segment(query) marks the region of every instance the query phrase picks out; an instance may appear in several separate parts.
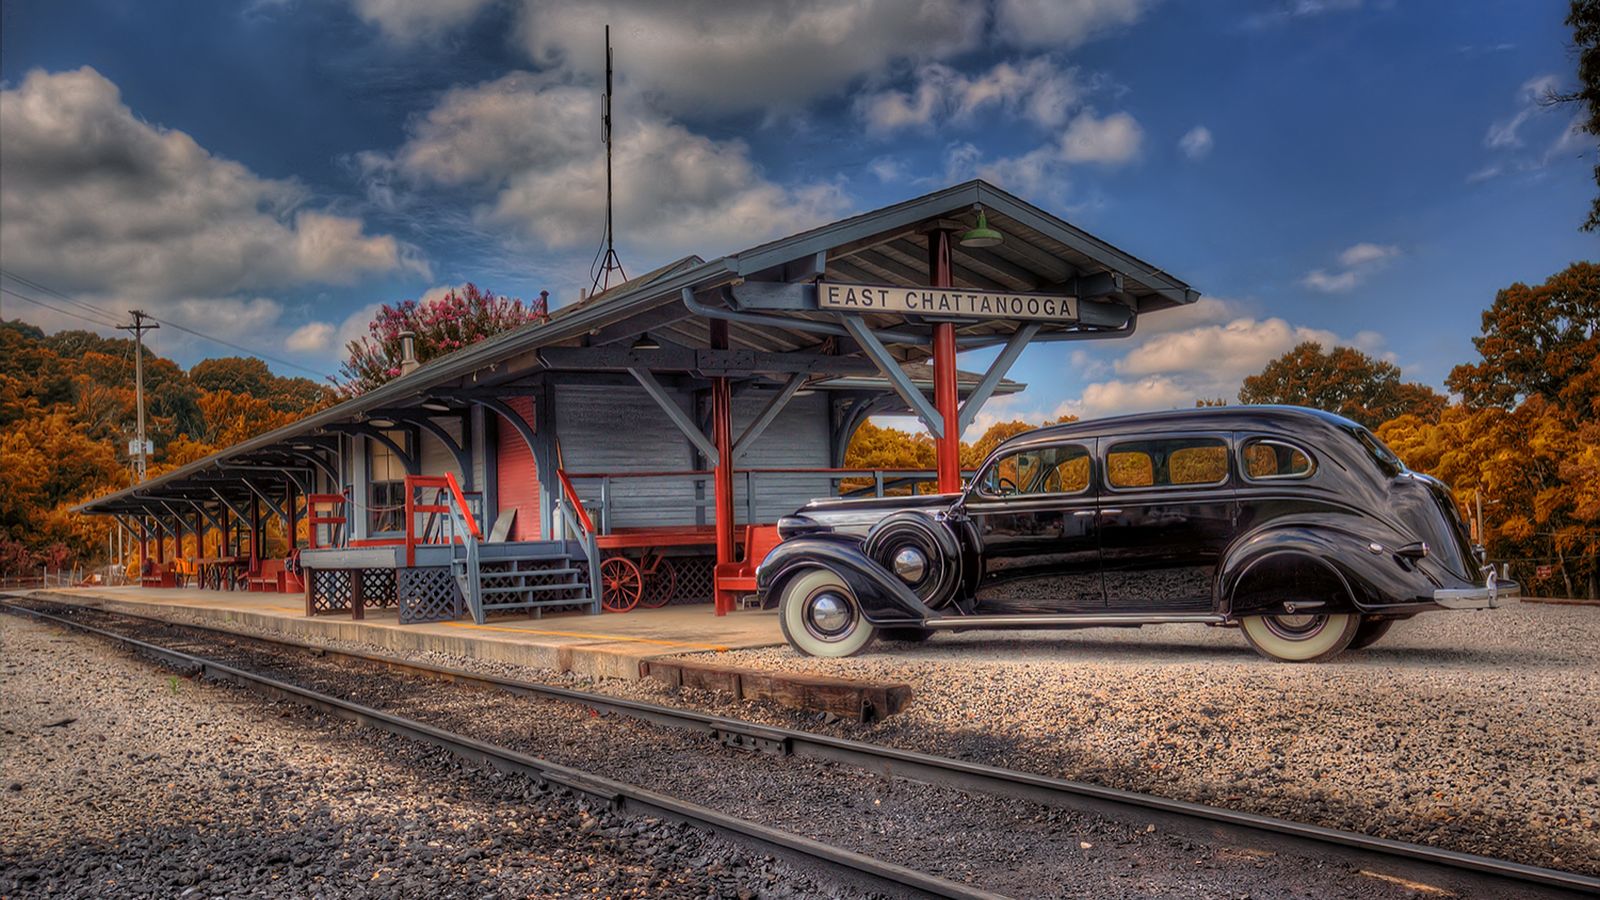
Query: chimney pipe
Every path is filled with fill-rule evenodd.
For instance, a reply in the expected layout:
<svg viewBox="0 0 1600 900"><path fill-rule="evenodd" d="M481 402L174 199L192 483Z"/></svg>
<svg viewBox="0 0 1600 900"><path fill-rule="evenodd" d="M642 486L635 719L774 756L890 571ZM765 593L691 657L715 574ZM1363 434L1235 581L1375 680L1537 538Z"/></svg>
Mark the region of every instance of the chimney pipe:
<svg viewBox="0 0 1600 900"><path fill-rule="evenodd" d="M400 367L402 376L409 374L420 366L419 362L415 354L415 333L410 331L404 331L400 333L401 345L401 354Z"/></svg>

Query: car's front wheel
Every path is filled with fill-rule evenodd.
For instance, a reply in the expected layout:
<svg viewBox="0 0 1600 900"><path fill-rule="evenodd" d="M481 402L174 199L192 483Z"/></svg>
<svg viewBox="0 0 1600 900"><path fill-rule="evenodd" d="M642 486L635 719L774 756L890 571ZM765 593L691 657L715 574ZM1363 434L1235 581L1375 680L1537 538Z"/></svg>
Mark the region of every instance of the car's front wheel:
<svg viewBox="0 0 1600 900"><path fill-rule="evenodd" d="M1240 620L1240 626L1247 640L1256 651L1267 658L1287 662L1318 662L1332 658L1350 645L1360 627L1360 616L1353 614L1297 614L1281 615L1246 616Z"/></svg>
<svg viewBox="0 0 1600 900"><path fill-rule="evenodd" d="M787 581L781 592L779 610L781 630L791 646L804 655L835 658L851 656L862 651L874 638L876 630L861 614L859 603L847 585L829 569L813 568L802 572Z"/></svg>

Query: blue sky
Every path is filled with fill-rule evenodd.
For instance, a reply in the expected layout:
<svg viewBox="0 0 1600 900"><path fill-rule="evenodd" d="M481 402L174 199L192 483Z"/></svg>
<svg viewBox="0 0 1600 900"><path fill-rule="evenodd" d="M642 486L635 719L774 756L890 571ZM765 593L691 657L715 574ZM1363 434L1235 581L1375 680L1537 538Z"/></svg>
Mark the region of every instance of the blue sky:
<svg viewBox="0 0 1600 900"><path fill-rule="evenodd" d="M575 299L601 231L597 85L602 23L611 22L618 63L619 249L632 273L691 251L708 257L981 175L1189 281L1208 298L1194 308L1150 317L1136 341L1032 348L1012 373L1031 389L989 411L991 417L1091 414L1171 406L1236 392L1239 378L1304 337L1352 344L1403 365L1407 377L1440 386L1451 365L1468 358L1480 311L1511 281L1539 281L1600 247L1577 229L1593 191L1594 139L1569 132L1577 110L1540 108L1536 96L1574 81L1563 3L1255 0L1204 3L1151 0L769 0L727 9L712 2L454 0L259 0L245 4L59 0L6 3L0 41L0 261L7 270L111 311L134 305L322 373L335 371L342 341L361 330L372 306L471 281L505 294ZM154 346L186 363L231 351L167 329ZM5 296L3 312L55 328L84 324Z"/></svg>

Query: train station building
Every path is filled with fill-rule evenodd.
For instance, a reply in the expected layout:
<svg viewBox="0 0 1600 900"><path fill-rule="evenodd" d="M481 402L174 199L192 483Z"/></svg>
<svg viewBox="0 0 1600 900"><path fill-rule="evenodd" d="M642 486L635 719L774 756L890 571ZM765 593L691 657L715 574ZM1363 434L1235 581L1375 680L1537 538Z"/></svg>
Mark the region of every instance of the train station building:
<svg viewBox="0 0 1600 900"><path fill-rule="evenodd" d="M1030 344L1127 338L1142 317L1195 301L1197 292L1165 272L990 184L973 181L714 259L686 258L556 310L542 320L421 365L402 359L402 375L381 387L133 487L83 504L76 511L113 517L145 547L143 584L171 590L180 580L207 592L245 589L302 596L305 616L392 616L402 624L646 608L708 600L717 616L732 612L752 590L754 567L776 540L775 521L815 497L961 488L959 438L990 398L1024 388L1005 375ZM845 469L845 449L868 416L914 414L935 440L937 464L932 472ZM957 354L988 348L995 353L982 371L960 371Z"/></svg>

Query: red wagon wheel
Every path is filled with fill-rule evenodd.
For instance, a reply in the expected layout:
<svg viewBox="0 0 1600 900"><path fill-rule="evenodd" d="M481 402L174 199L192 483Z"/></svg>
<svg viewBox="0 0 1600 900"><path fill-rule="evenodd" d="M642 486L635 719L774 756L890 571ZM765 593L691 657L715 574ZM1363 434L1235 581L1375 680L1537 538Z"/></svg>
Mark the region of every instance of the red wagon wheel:
<svg viewBox="0 0 1600 900"><path fill-rule="evenodd" d="M675 568L671 561L664 557L657 557L656 563L645 583L643 594L639 606L654 609L664 607L676 596L677 586L677 577Z"/></svg>
<svg viewBox="0 0 1600 900"><path fill-rule="evenodd" d="M602 609L611 612L626 612L632 610L639 602L643 592L643 578L637 565L631 560L622 556L611 556L602 561L600 571L602 585L601 600Z"/></svg>

